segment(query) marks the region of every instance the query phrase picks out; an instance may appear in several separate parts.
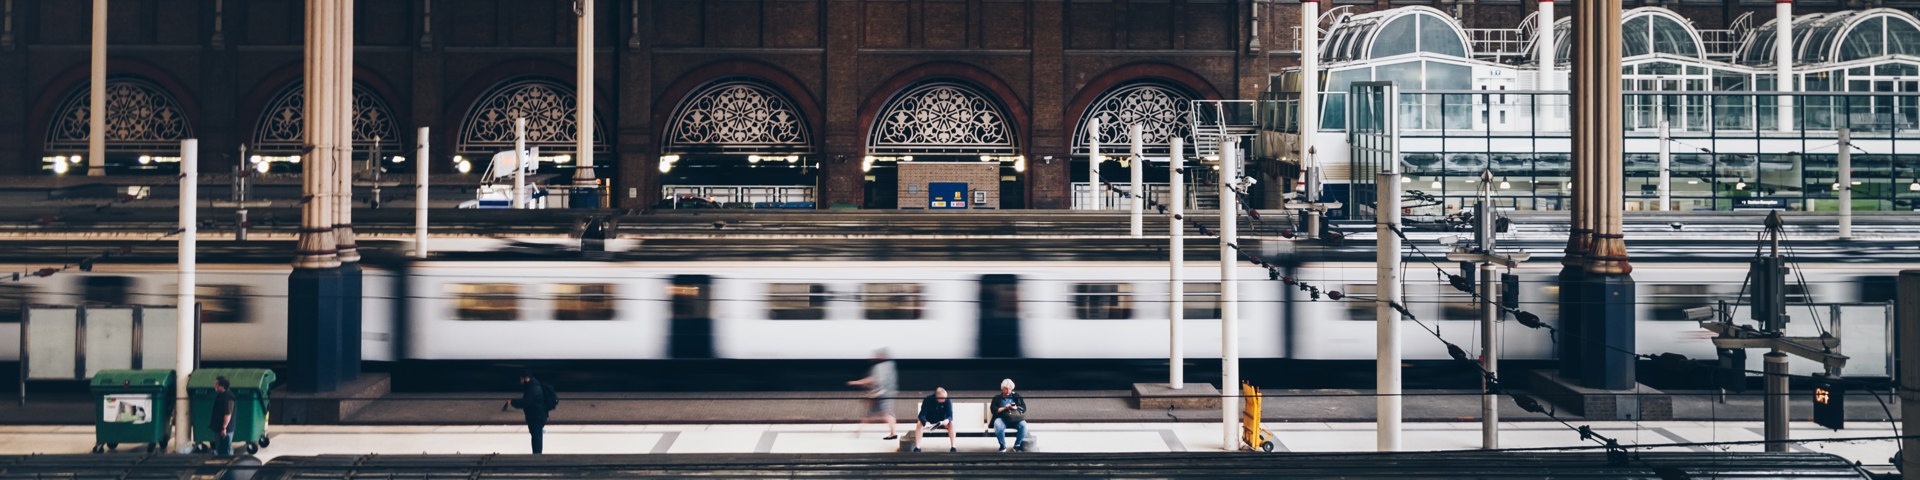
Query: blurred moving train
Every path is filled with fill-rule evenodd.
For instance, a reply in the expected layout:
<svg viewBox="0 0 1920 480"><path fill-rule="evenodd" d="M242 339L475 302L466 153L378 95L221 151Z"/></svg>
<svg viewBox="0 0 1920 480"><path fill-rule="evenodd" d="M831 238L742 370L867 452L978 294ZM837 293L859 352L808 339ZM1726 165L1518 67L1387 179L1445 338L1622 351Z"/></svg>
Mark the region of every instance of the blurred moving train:
<svg viewBox="0 0 1920 480"><path fill-rule="evenodd" d="M678 253L653 247L653 256L582 259L578 253L518 254L446 254L429 260L368 263L364 272L362 359L375 362L568 361L716 359L856 359L887 346L902 358L1154 359L1166 356L1169 289L1164 249L1138 242L1092 252L1093 259L1065 260L1019 253L1016 246L972 246L977 256L890 254L862 261L798 253L732 257L699 254L716 250L691 241ZM1316 299L1269 277L1265 269L1240 261L1242 357L1370 361L1374 355L1374 268L1369 243L1274 258L1302 282L1345 293L1346 300ZM1638 351L1714 358L1714 349L1686 310L1738 299L1752 243L1647 242L1635 244ZM202 254L197 289L203 310L203 359L216 362L276 362L286 358L287 263L223 262ZM90 270L0 284L0 360L17 360L21 306L28 304L172 304L176 290L174 265L166 264L98 264ZM1920 258L1885 244L1802 242L1789 303L1892 302L1897 271L1920 268ZM1411 313L1463 348L1476 346L1479 311L1471 295L1452 289L1426 260L1410 254L1404 291ZM1219 266L1197 248L1185 273L1185 349L1190 358L1218 357L1220 341ZM1848 376L1882 376L1891 326L1870 309L1835 323L1826 309L1796 309L1790 327L1811 334L1819 327L1842 329L1843 351L1855 357ZM1520 268L1520 308L1556 320L1557 260L1538 255ZM1548 334L1506 322L1500 332L1504 360L1551 359L1555 348ZM1424 330L1410 325L1401 329L1406 359L1445 359L1445 348Z"/></svg>

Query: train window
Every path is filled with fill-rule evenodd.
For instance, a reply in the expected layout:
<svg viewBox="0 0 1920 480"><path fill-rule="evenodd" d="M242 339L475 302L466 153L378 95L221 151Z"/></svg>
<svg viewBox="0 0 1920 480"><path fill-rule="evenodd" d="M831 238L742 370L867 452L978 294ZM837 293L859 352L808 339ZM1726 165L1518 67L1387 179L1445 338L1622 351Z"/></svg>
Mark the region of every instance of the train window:
<svg viewBox="0 0 1920 480"><path fill-rule="evenodd" d="M1355 321L1377 321L1377 304L1371 301L1346 301L1347 319ZM1343 293L1349 298L1370 300L1376 297L1378 293L1376 284L1347 284Z"/></svg>
<svg viewBox="0 0 1920 480"><path fill-rule="evenodd" d="M867 319L878 320L909 320L921 318L923 309L922 285L911 283L888 283L884 284L863 284L861 297Z"/></svg>
<svg viewBox="0 0 1920 480"><path fill-rule="evenodd" d="M613 320L615 315L616 287L611 284L556 284L546 286L554 303L554 318L558 320Z"/></svg>
<svg viewBox="0 0 1920 480"><path fill-rule="evenodd" d="M1651 320L1662 321L1686 321L1690 320L1687 310L1702 307L1716 306L1718 301L1709 285L1697 284L1653 284L1650 293Z"/></svg>
<svg viewBox="0 0 1920 480"><path fill-rule="evenodd" d="M1133 317L1133 308L1131 303L1132 285L1123 283L1083 283L1074 285L1074 301L1076 319L1129 319Z"/></svg>
<svg viewBox="0 0 1920 480"><path fill-rule="evenodd" d="M82 278L82 301L87 304L102 305L130 305L135 281L132 277L118 276L88 276Z"/></svg>
<svg viewBox="0 0 1920 480"><path fill-rule="evenodd" d="M675 284L670 286L670 299L673 318L678 319L687 319L710 318L709 298L710 294L710 285L702 284Z"/></svg>
<svg viewBox="0 0 1920 480"><path fill-rule="evenodd" d="M1413 304L1424 301L1440 303L1441 320L1456 321L1479 321L1482 317L1481 310L1477 297L1467 292L1463 292L1447 284L1431 284L1427 287L1433 289L1433 296L1423 299L1411 299Z"/></svg>
<svg viewBox="0 0 1920 480"><path fill-rule="evenodd" d="M23 314L23 308L31 303L34 290L31 286L11 284L9 285L0 285L0 323L19 323Z"/></svg>
<svg viewBox="0 0 1920 480"><path fill-rule="evenodd" d="M781 320L820 320L826 317L829 291L825 284L792 283L776 283L768 285L768 314L770 319Z"/></svg>
<svg viewBox="0 0 1920 480"><path fill-rule="evenodd" d="M1184 284L1183 307L1183 319L1221 319L1221 287L1219 282L1189 282Z"/></svg>
<svg viewBox="0 0 1920 480"><path fill-rule="evenodd" d="M453 294L455 302L455 319L460 320L488 321L515 320L519 318L519 308L518 303L520 286L516 284L453 284L448 286L449 293Z"/></svg>
<svg viewBox="0 0 1920 480"><path fill-rule="evenodd" d="M196 298L200 303L202 321L206 323L243 323L249 321L250 300L247 287L242 285L196 285Z"/></svg>
<svg viewBox="0 0 1920 480"><path fill-rule="evenodd" d="M1859 286L1858 295L1858 302L1871 303L1891 302L1896 300L1898 291L1897 276L1885 275L1887 276L1866 276L1856 277Z"/></svg>

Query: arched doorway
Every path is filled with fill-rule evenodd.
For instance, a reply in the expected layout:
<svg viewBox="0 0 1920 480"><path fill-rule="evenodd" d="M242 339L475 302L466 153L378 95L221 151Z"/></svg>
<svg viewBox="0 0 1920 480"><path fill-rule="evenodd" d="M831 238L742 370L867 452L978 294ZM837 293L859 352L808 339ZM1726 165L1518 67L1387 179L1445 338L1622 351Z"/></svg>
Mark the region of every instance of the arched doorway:
<svg viewBox="0 0 1920 480"><path fill-rule="evenodd" d="M247 167L261 173L296 173L301 171L300 157L305 143L305 96L304 81L296 80L281 88L266 105L257 121L248 148ZM399 132L398 121L387 101L364 84L355 83L353 89L353 117L352 146L355 172L371 172L376 163L369 161L377 156L382 160L377 163L381 169L399 169L406 158L394 156L405 151Z"/></svg>
<svg viewBox="0 0 1920 480"><path fill-rule="evenodd" d="M138 77L118 77L107 80L105 112L106 170L107 175L147 174L156 175L178 174L181 140L193 137L193 129L187 115L173 95L156 83ZM43 148L39 171L55 175L84 172L90 162L84 158L88 151L91 109L88 83L82 82L69 91L53 112Z"/></svg>
<svg viewBox="0 0 1920 480"><path fill-rule="evenodd" d="M669 119L661 152L661 184L668 199L699 197L723 204L737 204L759 208L814 208L817 202L820 163L810 123L790 96L763 82L748 77L716 80L694 90L680 102Z"/></svg>
<svg viewBox="0 0 1920 480"><path fill-rule="evenodd" d="M938 80L922 82L901 90L888 99L873 120L862 165L866 178L866 208L1020 208L1024 203L1018 178L1027 165L1019 146L1013 122L1005 105L971 84L954 81ZM953 206L957 187L964 190L959 206Z"/></svg>
<svg viewBox="0 0 1920 480"><path fill-rule="evenodd" d="M477 175L476 184L486 178L486 172L500 170L490 163L496 153L512 151L515 143L517 119L526 118L526 147L540 150L534 159L537 173L529 176L526 181L533 186L535 198L545 199L547 207L560 207L552 202L567 198L576 166L573 160L577 150L577 98L572 86L544 78L520 78L501 82L479 97L462 117L454 148L454 168L457 173ZM597 159L612 151L607 142L607 117L595 112L592 144ZM595 162L596 178L617 178L607 162Z"/></svg>
<svg viewBox="0 0 1920 480"><path fill-rule="evenodd" d="M1191 103L1197 96L1183 88L1151 80L1137 80L1112 87L1090 104L1081 116L1072 138L1074 156L1070 173L1074 183L1073 209L1128 209L1120 194L1101 186L1101 182L1110 183L1124 190L1131 187L1131 174L1120 161L1130 155L1132 140L1130 130L1134 124L1141 127L1142 153L1148 163L1143 176L1148 198L1165 204L1169 190L1171 146L1173 139L1182 139L1186 153L1183 157L1190 162L1196 162ZM1087 164L1093 157L1089 132L1090 121L1099 119L1099 153L1104 159L1099 168L1100 177L1097 182L1087 180L1092 173ZM1204 181L1202 174L1186 177L1189 183ZM1191 184L1187 192L1199 192Z"/></svg>

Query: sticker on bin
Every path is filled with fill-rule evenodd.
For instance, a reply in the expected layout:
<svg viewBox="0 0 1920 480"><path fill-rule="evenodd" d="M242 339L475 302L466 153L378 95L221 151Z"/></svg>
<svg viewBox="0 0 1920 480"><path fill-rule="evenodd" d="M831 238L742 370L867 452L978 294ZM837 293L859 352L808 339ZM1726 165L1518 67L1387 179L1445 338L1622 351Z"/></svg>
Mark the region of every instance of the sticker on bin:
<svg viewBox="0 0 1920 480"><path fill-rule="evenodd" d="M152 422L152 396L148 394L114 394L105 396L103 406L102 421L106 423L117 423L146 424Z"/></svg>

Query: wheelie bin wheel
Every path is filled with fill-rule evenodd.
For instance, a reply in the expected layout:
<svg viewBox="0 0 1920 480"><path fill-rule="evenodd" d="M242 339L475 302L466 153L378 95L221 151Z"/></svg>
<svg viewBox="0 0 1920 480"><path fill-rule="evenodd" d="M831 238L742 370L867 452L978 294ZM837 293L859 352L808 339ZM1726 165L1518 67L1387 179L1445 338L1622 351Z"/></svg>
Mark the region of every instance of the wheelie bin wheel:
<svg viewBox="0 0 1920 480"><path fill-rule="evenodd" d="M97 454L104 453L105 449L103 445L97 444L91 448L91 453Z"/></svg>
<svg viewBox="0 0 1920 480"><path fill-rule="evenodd" d="M117 443L107 443L106 446L107 450L112 451L116 451L117 449Z"/></svg>
<svg viewBox="0 0 1920 480"><path fill-rule="evenodd" d="M258 452L260 446L255 443L248 443L246 446L246 451L250 454L254 454Z"/></svg>
<svg viewBox="0 0 1920 480"><path fill-rule="evenodd" d="M264 435L259 439L258 443L261 448L270 447L270 438Z"/></svg>
<svg viewBox="0 0 1920 480"><path fill-rule="evenodd" d="M158 444L150 443L146 445L146 453L152 453L158 448Z"/></svg>

